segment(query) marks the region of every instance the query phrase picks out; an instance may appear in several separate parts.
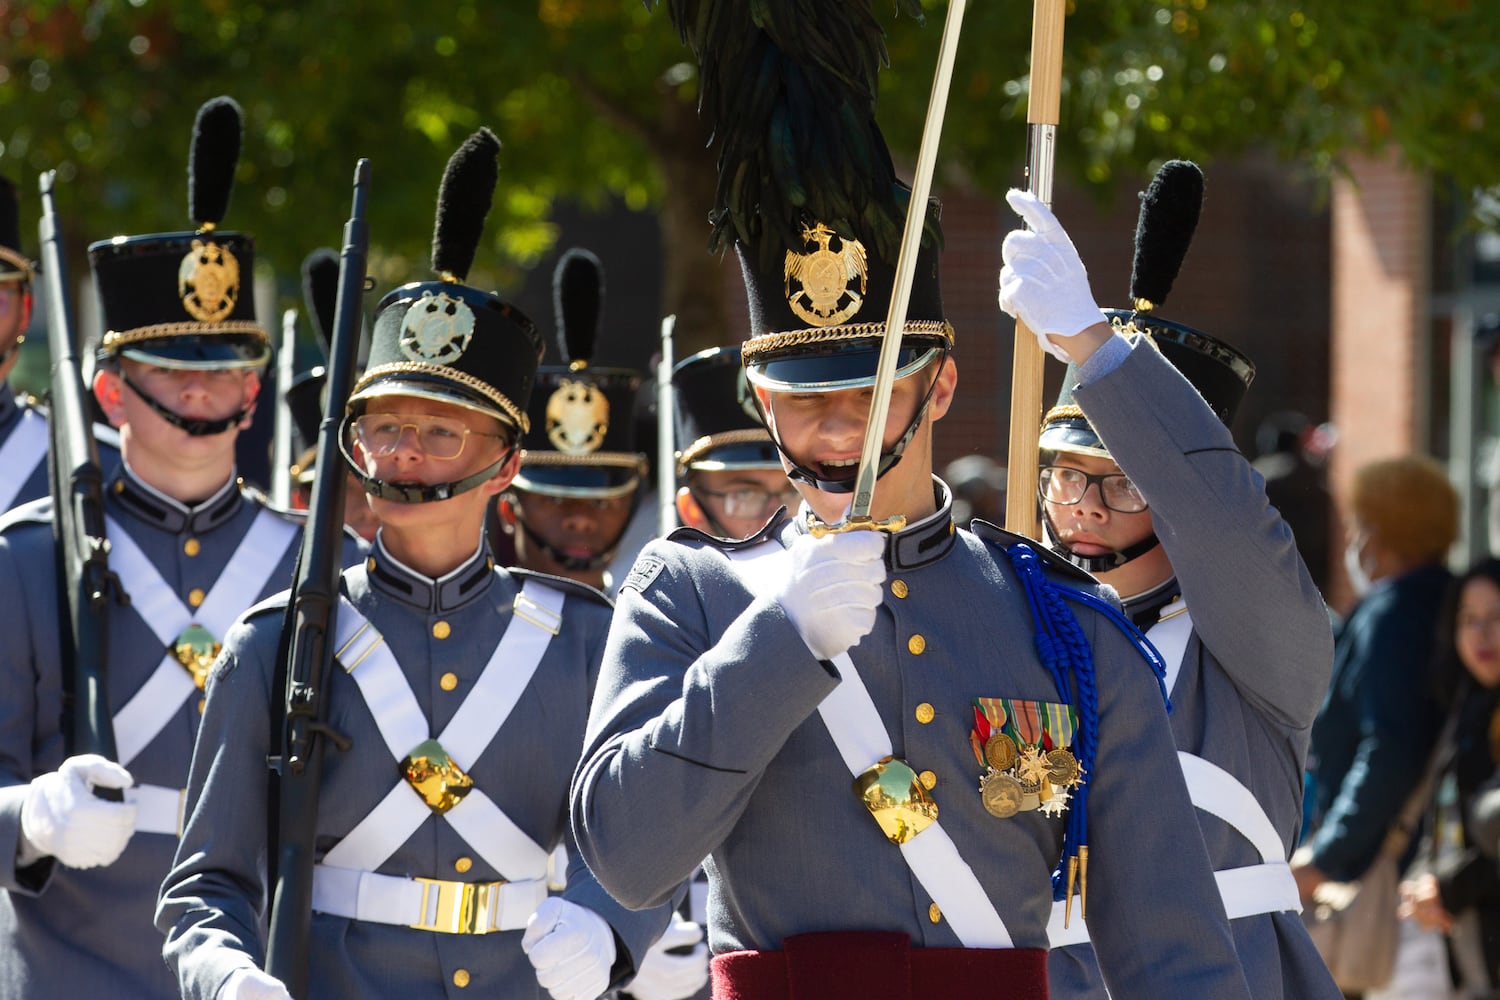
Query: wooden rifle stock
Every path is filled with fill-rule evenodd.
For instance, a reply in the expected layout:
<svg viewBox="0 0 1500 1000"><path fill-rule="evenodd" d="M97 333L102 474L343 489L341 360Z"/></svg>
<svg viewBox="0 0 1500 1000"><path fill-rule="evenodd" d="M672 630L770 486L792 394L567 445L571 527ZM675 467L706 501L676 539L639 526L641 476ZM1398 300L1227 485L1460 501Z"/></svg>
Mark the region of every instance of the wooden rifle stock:
<svg viewBox="0 0 1500 1000"><path fill-rule="evenodd" d="M327 383L327 400L320 425L310 510L286 615L276 691L285 693L280 716L273 712L272 744L281 751L267 761L279 775L274 868L275 873L266 967L299 1000L307 996L311 899L318 806L325 736L346 750L349 742L327 726L325 701L332 660L344 530L344 496L347 479L338 439L341 420L354 382L366 275L368 235L366 209L370 172L369 160L361 158L355 169L352 215L345 225Z"/></svg>
<svg viewBox="0 0 1500 1000"><path fill-rule="evenodd" d="M64 720L67 754L93 753L115 760L117 755L106 685L110 606L125 600L117 578L109 571L101 469L76 348L61 237L53 190L56 172L47 170L39 179L42 207L39 229L51 365L48 472L53 505L53 530L56 546L62 671L68 704ZM124 800L120 789L95 788L96 796L114 801Z"/></svg>

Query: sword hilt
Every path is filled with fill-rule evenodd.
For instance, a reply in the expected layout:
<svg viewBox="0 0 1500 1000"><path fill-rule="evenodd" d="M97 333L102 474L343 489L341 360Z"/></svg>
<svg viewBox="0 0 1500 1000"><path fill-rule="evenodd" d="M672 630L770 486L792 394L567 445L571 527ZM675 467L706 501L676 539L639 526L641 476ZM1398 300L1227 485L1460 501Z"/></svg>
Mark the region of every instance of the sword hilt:
<svg viewBox="0 0 1500 1000"><path fill-rule="evenodd" d="M883 532L894 534L904 529L906 525L905 515L897 515L882 521L877 521L869 516L851 516L833 524L828 524L809 511L807 515L806 527L810 535L817 538L854 531L867 530Z"/></svg>

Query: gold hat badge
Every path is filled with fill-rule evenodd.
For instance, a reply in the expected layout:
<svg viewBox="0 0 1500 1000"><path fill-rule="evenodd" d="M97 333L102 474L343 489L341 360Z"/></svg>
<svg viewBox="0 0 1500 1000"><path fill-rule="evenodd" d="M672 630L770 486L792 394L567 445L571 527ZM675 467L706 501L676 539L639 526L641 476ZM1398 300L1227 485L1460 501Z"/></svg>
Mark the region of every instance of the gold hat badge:
<svg viewBox="0 0 1500 1000"><path fill-rule="evenodd" d="M179 263L178 294L187 313L201 322L217 322L230 315L236 304L240 289L239 263L229 249L214 242L194 239L190 250Z"/></svg>
<svg viewBox="0 0 1500 1000"><path fill-rule="evenodd" d="M796 315L811 325L820 327L840 324L855 315L863 304L868 271L866 251L860 241L842 237L820 222L803 230L804 245L817 243L816 249L806 253L787 252L785 260L785 293L789 306ZM834 239L839 239L839 250L830 249ZM857 290L852 286L857 280Z"/></svg>
<svg viewBox="0 0 1500 1000"><path fill-rule="evenodd" d="M603 392L594 384L585 380L564 378L548 400L545 413L547 438L559 452L576 455L587 454L598 450L603 443L609 427L609 403Z"/></svg>
<svg viewBox="0 0 1500 1000"><path fill-rule="evenodd" d="M467 304L460 299L441 293L435 295L429 290L408 308L404 318L399 343L400 350L413 362L447 365L461 357L471 342L475 326L475 316Z"/></svg>

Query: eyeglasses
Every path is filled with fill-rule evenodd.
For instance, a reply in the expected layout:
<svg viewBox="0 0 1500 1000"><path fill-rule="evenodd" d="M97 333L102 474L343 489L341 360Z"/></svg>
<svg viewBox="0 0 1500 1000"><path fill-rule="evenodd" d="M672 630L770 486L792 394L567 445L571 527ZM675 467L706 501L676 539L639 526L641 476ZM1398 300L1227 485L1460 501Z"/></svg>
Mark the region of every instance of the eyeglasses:
<svg viewBox="0 0 1500 1000"><path fill-rule="evenodd" d="M418 449L427 457L438 460L449 461L460 457L470 436L503 439L504 435L475 431L469 428L459 419L425 415L404 417L391 414L366 414L355 419L353 426L354 438L367 455L378 458L393 454L398 448L407 428L413 431Z"/></svg>
<svg viewBox="0 0 1500 1000"><path fill-rule="evenodd" d="M773 508L784 504L789 506L799 501L801 497L789 483L785 489L773 491L755 487L742 487L720 492L701 487L694 488L694 493L722 500L724 514L731 517L758 517L769 513Z"/></svg>
<svg viewBox="0 0 1500 1000"><path fill-rule="evenodd" d="M1126 475L1118 473L1113 474L1093 475L1071 467L1046 466L1041 468L1039 478L1039 496L1043 501L1063 505L1075 505L1081 501L1091 484L1097 484L1101 500L1106 508L1121 513L1137 513L1147 509L1148 504L1135 485Z"/></svg>

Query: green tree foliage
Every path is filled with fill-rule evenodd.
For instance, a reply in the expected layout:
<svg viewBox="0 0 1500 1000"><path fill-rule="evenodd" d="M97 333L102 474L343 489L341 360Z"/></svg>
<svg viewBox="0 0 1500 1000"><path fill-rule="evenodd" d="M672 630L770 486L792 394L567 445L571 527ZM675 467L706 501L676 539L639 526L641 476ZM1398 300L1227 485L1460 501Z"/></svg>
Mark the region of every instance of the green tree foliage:
<svg viewBox="0 0 1500 1000"><path fill-rule="evenodd" d="M194 110L208 96L230 93L246 108L247 136L228 225L257 234L264 255L290 275L307 249L338 241L355 157L370 156L375 166L371 218L377 278L387 283L424 274L436 185L446 157L472 127L488 123L503 140L501 184L476 277L502 286L546 251L553 235L546 218L555 198L661 207L666 250L664 300L688 330L724 330L722 284L703 253L713 181L704 128L695 118L692 62L661 11L649 12L639 0L467 0L419 5L393 0L267 2L128 0L0 0L0 171L22 180L25 218L35 218L34 174L58 167L78 239L186 225L185 154ZM1496 184L1500 129L1486 120L1500 86L1500 4L1480 0L1157 0L1138 3L1072 3L1067 22L1058 169L1104 189L1120 177L1146 179L1156 161L1177 155L1208 160L1249 147L1274 148L1291 161L1328 174L1351 152L1396 149L1412 166L1447 176L1464 190ZM976 0L969 7L944 137L942 170L994 191L1019 182L1024 158L1030 4ZM893 64L882 76L882 120L895 150L916 149L945 6L932 0L923 26L881 1Z"/></svg>

